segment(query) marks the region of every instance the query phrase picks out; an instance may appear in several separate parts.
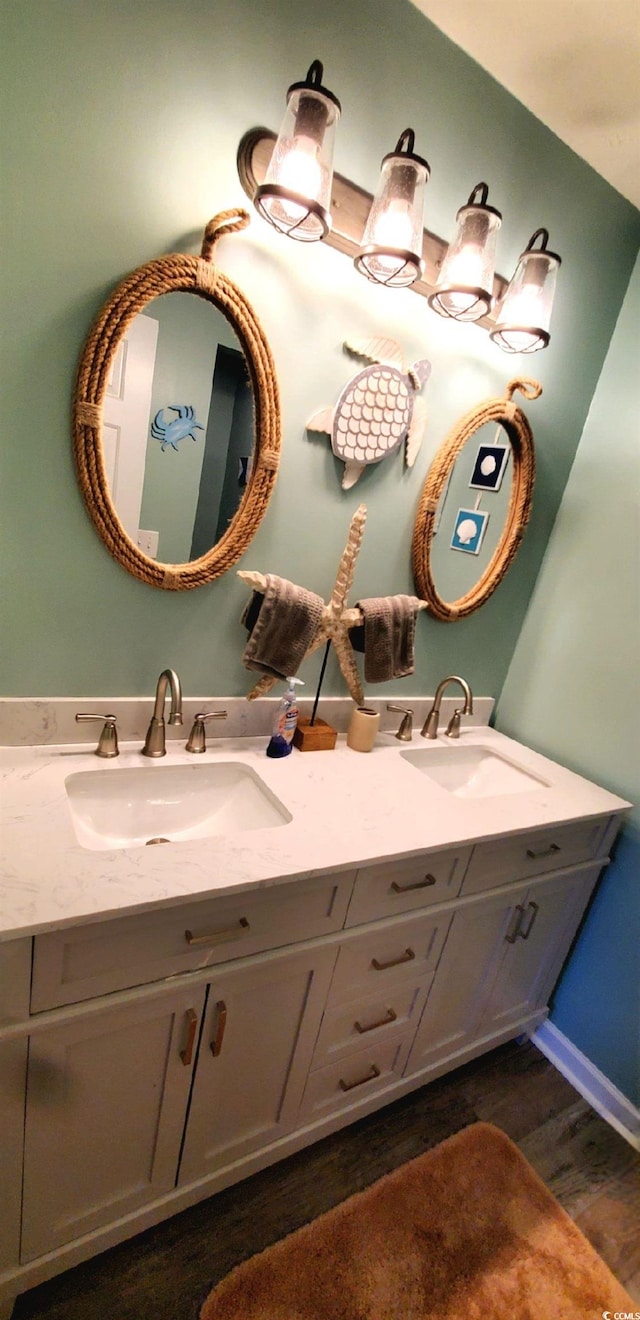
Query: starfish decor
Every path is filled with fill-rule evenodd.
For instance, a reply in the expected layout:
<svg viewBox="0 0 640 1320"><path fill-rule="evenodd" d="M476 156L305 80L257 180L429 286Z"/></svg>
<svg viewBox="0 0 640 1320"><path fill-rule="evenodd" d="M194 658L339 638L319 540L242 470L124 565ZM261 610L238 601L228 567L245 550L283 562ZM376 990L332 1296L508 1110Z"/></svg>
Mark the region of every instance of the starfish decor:
<svg viewBox="0 0 640 1320"><path fill-rule="evenodd" d="M366 518L366 506L362 503L356 510L352 518L345 548L340 561L331 598L324 606L319 627L306 653L305 659L317 650L329 639L332 643L351 696L357 705L363 704L364 696L359 673L349 638L349 630L363 623L362 612L356 608L347 608L347 598L353 582L355 567L362 539ZM254 590L264 592L267 588L267 579L262 573L250 571L238 571L239 578ZM271 675L264 675L247 695L250 700L266 695L278 680Z"/></svg>

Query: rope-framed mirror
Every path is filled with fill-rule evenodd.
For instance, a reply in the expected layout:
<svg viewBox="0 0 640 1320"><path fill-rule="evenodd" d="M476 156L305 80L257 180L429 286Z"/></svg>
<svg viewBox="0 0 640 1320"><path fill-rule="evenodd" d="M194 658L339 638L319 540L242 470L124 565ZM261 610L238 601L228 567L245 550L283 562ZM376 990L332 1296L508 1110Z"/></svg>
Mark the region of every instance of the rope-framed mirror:
<svg viewBox="0 0 640 1320"><path fill-rule="evenodd" d="M535 477L535 454L532 431L526 416L513 400L513 394L518 390L528 401L536 398L543 392L538 382L529 378L516 378L509 382L504 396L490 399L472 409L454 426L433 460L424 485L415 521L412 544L412 567L417 594L426 601L429 612L442 621L453 621L470 615L487 601L504 577L518 550L530 515ZM511 484L501 532L496 546L488 562L472 586L454 599L446 599L436 584L433 559L434 540L454 468L465 447L488 422L503 428L506 435L511 465ZM472 530L472 512L467 526Z"/></svg>
<svg viewBox="0 0 640 1320"><path fill-rule="evenodd" d="M249 222L247 211L235 209L217 214L205 228L200 256L174 253L140 266L118 286L96 319L84 346L77 374L73 408L73 450L78 482L89 514L105 546L123 568L148 585L171 590L186 590L211 582L234 565L251 542L266 511L277 475L281 444L280 400L274 364L267 340L252 307L239 288L213 264L212 254L219 238L245 228ZM157 559L143 539L157 536L158 532L137 532L140 516L144 526L143 475L135 508L125 516L116 502L113 472L120 438L118 422L106 424L105 407L120 388L113 378L119 374L134 323L149 319L149 308L165 302L164 295L196 295L222 319L237 347L225 351L241 361L250 402L244 407L245 427L253 434L242 442L245 455L240 460L235 449L226 458L226 483L239 487L234 510L219 515L218 530L210 512L209 488L202 489L204 458L200 456L199 521L210 519L205 550L185 554L179 562L163 561L161 533ZM179 467L178 453L194 455L210 430L192 405L166 386L166 406L154 414L147 401L138 411L145 418L134 443L139 447L153 446L151 453L175 458L175 465L162 468L165 503L178 503L175 483L186 469L186 461ZM132 390L134 398L152 399L154 368L146 369L143 362ZM129 498L132 481L121 482ZM227 415L234 411L227 402Z"/></svg>

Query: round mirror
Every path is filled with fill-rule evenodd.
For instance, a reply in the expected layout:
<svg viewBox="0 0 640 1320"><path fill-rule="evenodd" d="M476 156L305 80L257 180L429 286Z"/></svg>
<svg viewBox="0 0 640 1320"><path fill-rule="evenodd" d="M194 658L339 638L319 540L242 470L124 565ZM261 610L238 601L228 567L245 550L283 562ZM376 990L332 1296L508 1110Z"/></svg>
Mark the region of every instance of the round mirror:
<svg viewBox="0 0 640 1320"><path fill-rule="evenodd" d="M201 258L174 254L137 269L115 292L90 333L80 364L74 409L74 450L79 481L90 515L108 549L129 572L152 585L176 590L191 588L215 579L235 563L254 535L266 509L276 475L280 445L279 402L274 365L263 333L245 296L210 261L216 239L248 224L247 212L235 211L220 214L206 228Z"/></svg>
<svg viewBox="0 0 640 1320"><path fill-rule="evenodd" d="M491 399L469 412L452 431L433 460L423 489L413 534L412 559L416 591L426 602L431 613L445 622L473 613L494 592L516 554L530 514L535 474L535 456L532 433L526 415L511 400L516 389L532 400L542 392L538 383L527 378L510 381L505 398Z"/></svg>

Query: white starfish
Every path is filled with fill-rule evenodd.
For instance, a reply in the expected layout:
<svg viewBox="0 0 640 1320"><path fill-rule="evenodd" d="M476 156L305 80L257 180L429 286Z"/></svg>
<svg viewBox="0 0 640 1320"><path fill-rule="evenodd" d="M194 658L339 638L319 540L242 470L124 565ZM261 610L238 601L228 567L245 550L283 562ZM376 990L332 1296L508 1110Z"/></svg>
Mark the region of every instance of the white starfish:
<svg viewBox="0 0 640 1320"><path fill-rule="evenodd" d="M319 627L306 653L305 658L313 653L328 640L332 641L341 670L345 678L351 696L357 704L363 704L364 696L359 673L349 638L349 630L363 623L362 613L359 609L346 607L347 598L353 582L355 567L362 539L366 518L366 506L362 503L356 510L351 520L346 546L341 557L332 594L329 601L325 603ZM238 571L239 578L256 591L265 592L267 588L267 579L262 573L251 571ZM264 675L247 694L250 701L267 694L278 680L271 675Z"/></svg>

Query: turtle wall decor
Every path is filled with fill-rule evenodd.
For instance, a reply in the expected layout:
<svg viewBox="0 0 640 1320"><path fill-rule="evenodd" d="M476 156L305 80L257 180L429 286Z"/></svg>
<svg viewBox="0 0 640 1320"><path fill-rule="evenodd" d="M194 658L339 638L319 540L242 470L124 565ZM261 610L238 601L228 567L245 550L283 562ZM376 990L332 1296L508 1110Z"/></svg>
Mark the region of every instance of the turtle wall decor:
<svg viewBox="0 0 640 1320"><path fill-rule="evenodd" d="M348 382L334 407L326 407L313 415L305 426L308 431L324 432L330 436L333 453L345 463L341 485L343 489L349 489L356 483L367 465L376 463L397 451L404 441L406 466L412 468L422 442L426 421L426 403L419 393L431 373L431 363L423 358L406 369L401 346L390 338L377 338L368 340L348 340L342 345L348 353L369 363Z"/></svg>

